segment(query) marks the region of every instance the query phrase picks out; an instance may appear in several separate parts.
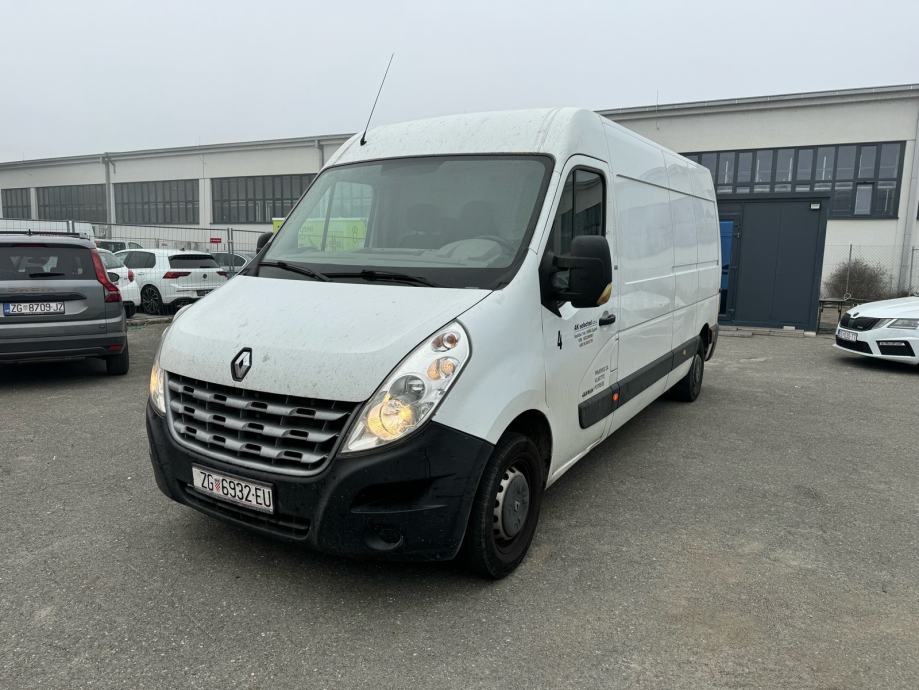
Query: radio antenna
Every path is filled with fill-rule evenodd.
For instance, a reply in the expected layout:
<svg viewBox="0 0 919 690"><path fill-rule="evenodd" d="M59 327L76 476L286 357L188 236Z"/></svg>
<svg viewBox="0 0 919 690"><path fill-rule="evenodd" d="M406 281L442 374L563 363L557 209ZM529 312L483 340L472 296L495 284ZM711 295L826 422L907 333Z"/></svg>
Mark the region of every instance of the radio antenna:
<svg viewBox="0 0 919 690"><path fill-rule="evenodd" d="M375 109L390 68L394 56L394 52L391 55L385 71L375 99L369 115L365 129L360 140L360 145L362 146L366 144L366 135Z"/></svg>

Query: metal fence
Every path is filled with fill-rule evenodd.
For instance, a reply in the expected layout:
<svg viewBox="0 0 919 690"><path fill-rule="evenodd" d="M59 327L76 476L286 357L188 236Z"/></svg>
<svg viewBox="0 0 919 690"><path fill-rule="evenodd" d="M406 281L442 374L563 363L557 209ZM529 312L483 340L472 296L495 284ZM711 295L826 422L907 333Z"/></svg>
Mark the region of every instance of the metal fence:
<svg viewBox="0 0 919 690"><path fill-rule="evenodd" d="M900 280L902 247L892 245L826 244L824 253L822 297L864 302L919 292L919 248L912 251L912 262L908 269L909 273Z"/></svg>

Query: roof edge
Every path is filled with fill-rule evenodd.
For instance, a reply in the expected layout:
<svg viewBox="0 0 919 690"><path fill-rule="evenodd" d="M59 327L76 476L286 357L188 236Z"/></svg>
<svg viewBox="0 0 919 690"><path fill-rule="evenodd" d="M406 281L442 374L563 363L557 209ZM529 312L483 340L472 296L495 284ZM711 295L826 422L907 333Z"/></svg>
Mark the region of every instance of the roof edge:
<svg viewBox="0 0 919 690"><path fill-rule="evenodd" d="M919 96L919 84L910 84L804 92L748 97L682 102L665 104L605 109L597 110L598 114L606 117L637 116L653 113L670 114L678 114L705 109L719 109L723 110L740 109L749 106L765 105L775 107L786 105L815 105L823 102L868 100L899 97L913 95Z"/></svg>
<svg viewBox="0 0 919 690"><path fill-rule="evenodd" d="M6 170L27 167L66 165L101 162L105 158L112 160L138 159L142 158L242 151L253 149L287 148L306 146L316 147L330 143L342 143L352 136L352 134L333 134L316 136L208 144L189 146L170 147L89 154L59 157L0 162L0 170Z"/></svg>

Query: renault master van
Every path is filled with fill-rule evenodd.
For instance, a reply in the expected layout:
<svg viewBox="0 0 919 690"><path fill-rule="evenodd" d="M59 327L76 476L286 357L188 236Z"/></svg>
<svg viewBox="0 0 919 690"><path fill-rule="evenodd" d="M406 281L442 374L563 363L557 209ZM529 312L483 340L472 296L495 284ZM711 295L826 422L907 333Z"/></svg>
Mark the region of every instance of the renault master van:
<svg viewBox="0 0 919 690"><path fill-rule="evenodd" d="M147 425L155 480L165 495L213 517L339 554L442 560L462 555L477 572L497 579L521 563L533 538L544 491L593 448L664 392L691 403L700 394L705 363L716 345L720 268L718 221L709 171L587 110L554 109L465 115L379 127L349 141L333 156L259 254L226 286L180 312L164 335L151 373Z"/></svg>

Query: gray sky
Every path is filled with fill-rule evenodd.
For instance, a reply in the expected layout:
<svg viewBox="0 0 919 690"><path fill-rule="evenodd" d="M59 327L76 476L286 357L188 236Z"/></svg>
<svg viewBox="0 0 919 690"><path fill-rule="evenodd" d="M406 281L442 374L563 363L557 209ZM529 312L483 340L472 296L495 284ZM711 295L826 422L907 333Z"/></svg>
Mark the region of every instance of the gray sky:
<svg viewBox="0 0 919 690"><path fill-rule="evenodd" d="M336 0L318 2L150 0L77 1L0 0L0 161L167 146L350 132L362 128L390 52L397 53L374 120L378 124L444 113L554 105L578 105L595 109L703 99L919 82L919 1L903 0L876 2L778 0L756 3L735 0L582 2L574 0L513 2L468 0L359 2Z"/></svg>

